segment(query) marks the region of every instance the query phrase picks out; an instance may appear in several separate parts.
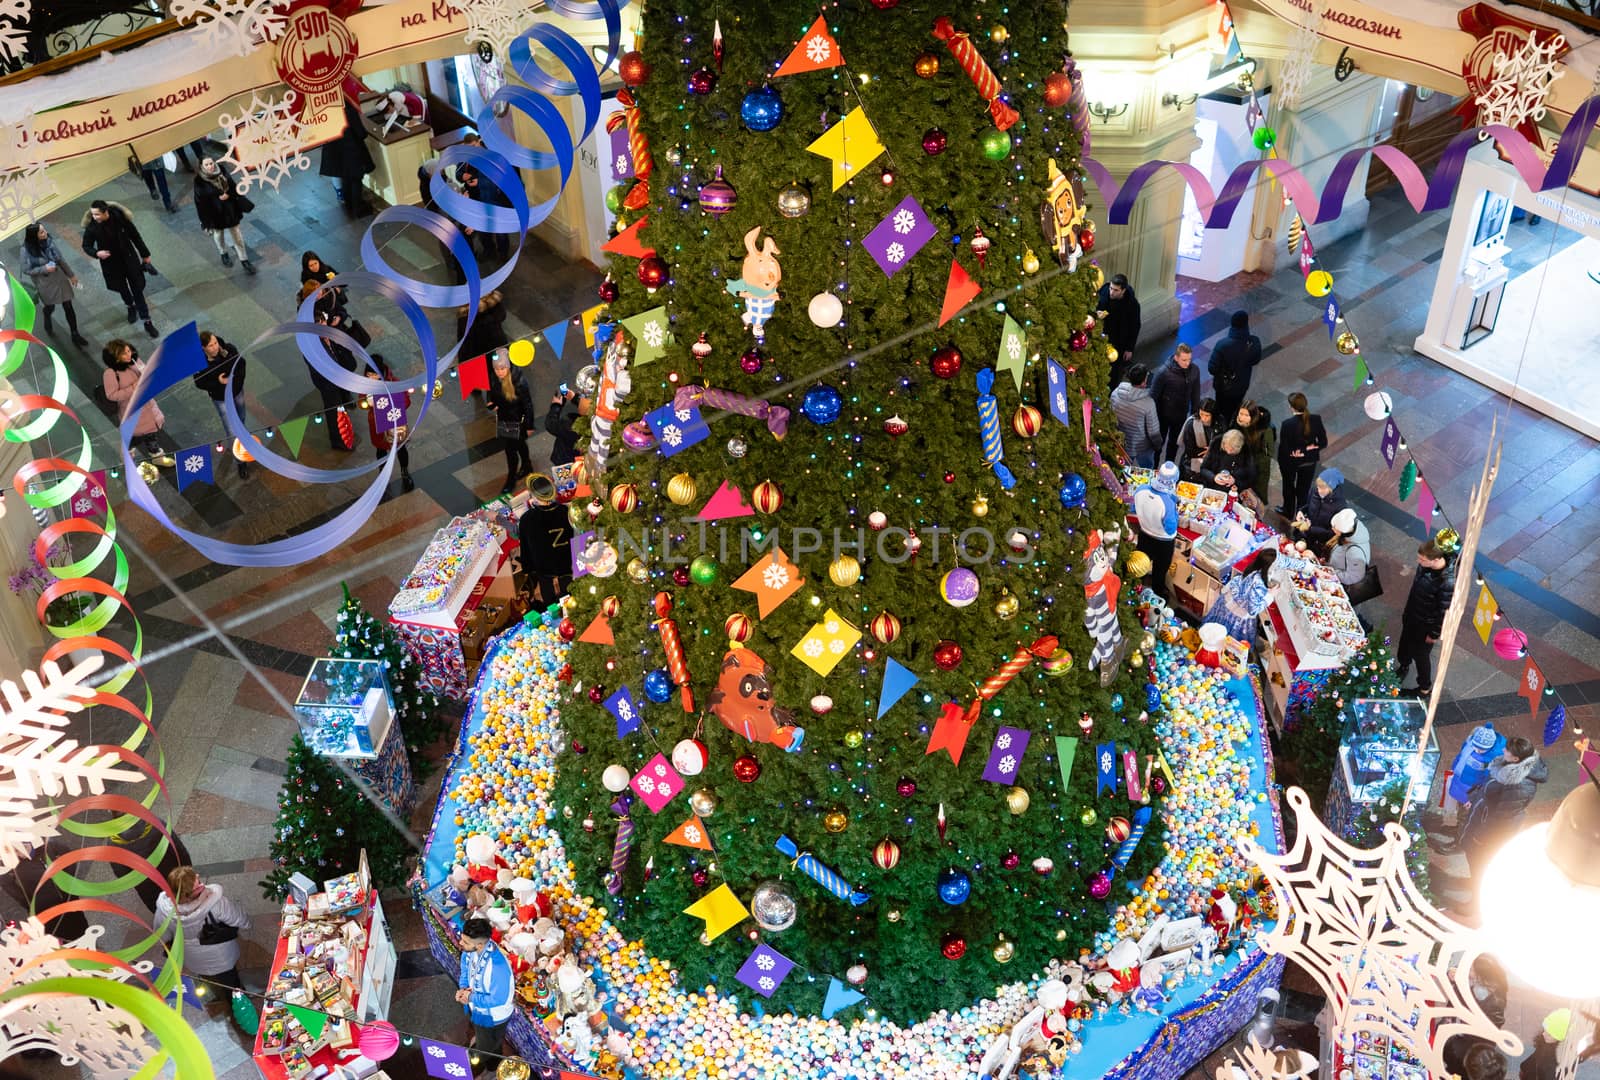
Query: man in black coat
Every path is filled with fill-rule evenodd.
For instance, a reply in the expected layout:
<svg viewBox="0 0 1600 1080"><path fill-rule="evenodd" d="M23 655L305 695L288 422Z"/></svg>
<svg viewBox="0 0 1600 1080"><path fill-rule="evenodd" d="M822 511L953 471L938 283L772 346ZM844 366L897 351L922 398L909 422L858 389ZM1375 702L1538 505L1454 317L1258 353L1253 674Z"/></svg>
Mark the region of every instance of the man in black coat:
<svg viewBox="0 0 1600 1080"><path fill-rule="evenodd" d="M574 426L575 416L566 414L566 406L576 398L575 392L568 390L564 393L557 393L552 399L550 408L546 418L546 428L555 439L550 456L552 465L565 465L576 461L578 436Z"/></svg>
<svg viewBox="0 0 1600 1080"><path fill-rule="evenodd" d="M538 590L540 603L551 604L567 591L572 579L572 553L573 529L566 506L556 501L554 483L548 476L536 475L529 482L529 503L519 522L520 553L529 591Z"/></svg>
<svg viewBox="0 0 1600 1080"><path fill-rule="evenodd" d="M1418 565L1402 615L1402 630L1396 650L1398 677L1404 681L1413 663L1417 670L1416 694L1425 698L1432 690L1431 652L1442 632L1443 621L1453 595L1454 583L1452 553L1441 547L1432 537L1418 548Z"/></svg>
<svg viewBox="0 0 1600 1080"><path fill-rule="evenodd" d="M1262 349L1260 339L1249 332L1248 313L1241 310L1233 313L1227 335L1213 347L1207 370L1213 379L1213 395L1217 404L1216 416L1225 420L1233 418L1246 398L1254 368L1262 359Z"/></svg>
<svg viewBox="0 0 1600 1080"><path fill-rule="evenodd" d="M1177 438L1186 419L1197 411L1201 402L1200 373L1193 363L1193 350L1189 344L1179 343L1170 359L1157 373L1152 384L1152 395L1154 399L1163 443L1160 454L1161 460L1176 460Z"/></svg>
<svg viewBox="0 0 1600 1080"><path fill-rule="evenodd" d="M1125 274L1116 274L1100 288L1097 299L1097 310L1102 312L1102 327L1110 344L1118 350L1118 356L1111 364L1108 386L1114 388L1121 383L1127 366L1131 363L1141 328L1140 306Z"/></svg>
<svg viewBox="0 0 1600 1080"><path fill-rule="evenodd" d="M376 165L366 144L367 133L360 110L347 95L344 101L345 128L339 137L324 145L319 166L319 175L334 178L339 188L339 195L346 211L353 216L362 216L371 212L362 192L364 176L376 170Z"/></svg>
<svg viewBox="0 0 1600 1080"><path fill-rule="evenodd" d="M154 272L148 248L126 208L116 203L96 199L82 221L82 249L88 256L97 260L107 289L120 295L126 308L127 323L141 319L148 335L153 338L160 336L153 323L145 296L145 274Z"/></svg>
<svg viewBox="0 0 1600 1080"><path fill-rule="evenodd" d="M457 179L468 198L493 206L507 208L512 206L510 199L490 180L470 164L464 163L457 168ZM477 230L476 235L480 255L485 258L493 256L502 262L509 258L511 247L511 235L506 232L492 232ZM463 145L483 147L482 137L475 132L462 137ZM467 229L468 234L473 234L473 230Z"/></svg>

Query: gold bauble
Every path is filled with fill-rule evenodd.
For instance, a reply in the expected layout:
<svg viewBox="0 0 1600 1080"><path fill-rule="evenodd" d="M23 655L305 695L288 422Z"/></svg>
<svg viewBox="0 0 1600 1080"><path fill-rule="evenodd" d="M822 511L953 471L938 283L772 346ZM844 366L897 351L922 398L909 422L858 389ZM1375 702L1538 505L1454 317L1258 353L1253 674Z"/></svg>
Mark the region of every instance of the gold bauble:
<svg viewBox="0 0 1600 1080"><path fill-rule="evenodd" d="M692 476L687 473L680 473L671 478L667 486L667 495L670 501L677 505L687 505L695 500L697 492L697 486Z"/></svg>
<svg viewBox="0 0 1600 1080"><path fill-rule="evenodd" d="M1108 359L1112 361L1116 361L1120 355L1119 351L1116 346L1108 343L1106 346L1106 351Z"/></svg>
<svg viewBox="0 0 1600 1080"><path fill-rule="evenodd" d="M1027 790L1018 786L1014 786L1006 793L1006 804L1010 813L1015 816L1019 816L1028 810L1031 800Z"/></svg>
<svg viewBox="0 0 1600 1080"><path fill-rule="evenodd" d="M890 909L886 915L888 921L895 923L899 922L902 916L900 911L896 909Z"/></svg>
<svg viewBox="0 0 1600 1080"><path fill-rule="evenodd" d="M853 749L859 748L863 743L864 739L864 735L862 731L858 729L851 729L844 734L843 738L843 742L846 747Z"/></svg>
<svg viewBox="0 0 1600 1080"><path fill-rule="evenodd" d="M501 1060L496 1069L496 1080L529 1080L531 1069L527 1062L517 1057L509 1057Z"/></svg>
<svg viewBox="0 0 1600 1080"><path fill-rule="evenodd" d="M823 825L826 832L833 834L843 833L848 826L848 818L845 812L839 809L832 809L823 815Z"/></svg>
<svg viewBox="0 0 1600 1080"><path fill-rule="evenodd" d="M860 563L855 557L843 554L832 561L829 567L829 577L833 584L842 588L847 588L853 585L859 580L861 569Z"/></svg>
<svg viewBox="0 0 1600 1080"><path fill-rule="evenodd" d="M442 396L443 390L443 386L442 382L436 380L432 385L432 399L437 400Z"/></svg>
<svg viewBox="0 0 1600 1080"><path fill-rule="evenodd" d="M1055 940L1059 942L1061 941L1065 941L1068 935L1066 930L1064 928L1056 930L1055 934Z"/></svg>
<svg viewBox="0 0 1600 1080"><path fill-rule="evenodd" d="M1032 275L1037 273L1041 266L1040 261L1037 256L1030 248L1026 248L1022 258L1022 268L1026 274Z"/></svg>
<svg viewBox="0 0 1600 1080"><path fill-rule="evenodd" d="M1338 336L1335 343L1338 352L1345 355L1350 355L1356 353L1359 347L1356 337L1350 331L1343 331Z"/></svg>
<svg viewBox="0 0 1600 1080"><path fill-rule="evenodd" d="M937 75L940 69L940 59L938 55L930 51L925 51L917 56L914 65L916 75L925 79L930 79Z"/></svg>
<svg viewBox="0 0 1600 1080"><path fill-rule="evenodd" d="M1009 33L1006 27L1002 25L995 25L990 32L990 40L996 44L1004 44L1009 38Z"/></svg>
<svg viewBox="0 0 1600 1080"><path fill-rule="evenodd" d="M1135 650L1128 657L1128 663L1130 668L1136 669L1142 667L1144 663L1144 658L1142 652Z"/></svg>
<svg viewBox="0 0 1600 1080"><path fill-rule="evenodd" d="M636 557L629 562L626 567L626 572L630 580L637 584L643 584L649 580L649 568L642 559Z"/></svg>
<svg viewBox="0 0 1600 1080"><path fill-rule="evenodd" d="M1006 590L995 603L993 609L996 617L1002 620L1009 620L1016 617L1020 610L1020 601Z"/></svg>
<svg viewBox="0 0 1600 1080"><path fill-rule="evenodd" d="M141 461L137 467L138 475L147 483L153 483L158 480L160 474L157 466L152 461Z"/></svg>
<svg viewBox="0 0 1600 1080"><path fill-rule="evenodd" d="M701 788L692 793L689 800L691 808L701 818L712 816L717 808L718 802L716 795L708 789Z"/></svg>
<svg viewBox="0 0 1600 1080"><path fill-rule="evenodd" d="M973 515L980 518L985 517L988 513L990 509L986 494L980 493L974 497L970 509Z"/></svg>
<svg viewBox="0 0 1600 1080"><path fill-rule="evenodd" d="M1148 555L1142 551L1134 550L1127 555L1126 564L1127 571L1133 578L1141 578L1149 574L1153 568L1152 563Z"/></svg>
<svg viewBox="0 0 1600 1080"><path fill-rule="evenodd" d="M1153 651L1156 639L1154 633L1146 630L1141 637L1139 649L1148 652Z"/></svg>
<svg viewBox="0 0 1600 1080"><path fill-rule="evenodd" d="M1004 964L1008 963L1014 958L1015 947L1013 943L1002 936L993 947L992 956L997 963Z"/></svg>

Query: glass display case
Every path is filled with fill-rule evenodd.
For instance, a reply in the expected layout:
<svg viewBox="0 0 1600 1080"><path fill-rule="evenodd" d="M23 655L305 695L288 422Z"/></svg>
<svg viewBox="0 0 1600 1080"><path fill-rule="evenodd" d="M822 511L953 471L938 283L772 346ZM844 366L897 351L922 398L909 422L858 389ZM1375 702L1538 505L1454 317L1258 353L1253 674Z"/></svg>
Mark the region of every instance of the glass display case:
<svg viewBox="0 0 1600 1080"><path fill-rule="evenodd" d="M1426 803L1438 769L1440 749L1432 731L1420 756L1417 750L1426 717L1426 702L1414 699L1383 698L1350 700L1341 712L1342 725L1339 757L1325 814L1329 825L1349 839L1357 813L1374 802L1395 782L1411 778L1414 803Z"/></svg>
<svg viewBox="0 0 1600 1080"><path fill-rule="evenodd" d="M392 720L391 699L382 661L327 658L315 660L294 704L304 738L319 753L326 756L368 759L376 757L383 746Z"/></svg>

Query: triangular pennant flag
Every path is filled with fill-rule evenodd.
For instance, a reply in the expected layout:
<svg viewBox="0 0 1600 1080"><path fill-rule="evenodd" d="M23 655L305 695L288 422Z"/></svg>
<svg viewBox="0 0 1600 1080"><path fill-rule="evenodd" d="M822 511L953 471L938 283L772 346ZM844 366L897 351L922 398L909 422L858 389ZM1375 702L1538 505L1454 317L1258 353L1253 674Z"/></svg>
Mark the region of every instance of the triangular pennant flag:
<svg viewBox="0 0 1600 1080"><path fill-rule="evenodd" d="M577 638L578 642L611 645L615 643L614 634L609 624L609 619L603 614L597 614L588 626Z"/></svg>
<svg viewBox="0 0 1600 1080"><path fill-rule="evenodd" d="M542 333L558 358L562 355L570 320L564 319L545 328Z"/></svg>
<svg viewBox="0 0 1600 1080"><path fill-rule="evenodd" d="M639 236L639 232L648 223L648 216L640 218L603 245L601 250L606 253L641 259L655 254L655 248L645 247Z"/></svg>
<svg viewBox="0 0 1600 1080"><path fill-rule="evenodd" d="M972 279L958 261L953 258L944 296L938 325L942 326L981 292L981 286Z"/></svg>
<svg viewBox="0 0 1600 1080"><path fill-rule="evenodd" d="M807 147L808 152L830 159L832 166L832 190L836 191L860 173L885 150L862 107L858 106L841 120L822 134Z"/></svg>
<svg viewBox="0 0 1600 1080"><path fill-rule="evenodd" d="M606 305L600 303L581 313L580 320L584 331L586 346L592 349L596 342L596 333L595 328L600 316Z"/></svg>
<svg viewBox="0 0 1600 1080"><path fill-rule="evenodd" d="M918 676L892 658L888 658L886 664L878 705L877 718L881 717L920 680Z"/></svg>
<svg viewBox="0 0 1600 1080"><path fill-rule="evenodd" d="M488 391L489 384L487 355L480 355L462 362L457 366L462 400L466 400L474 390Z"/></svg>
<svg viewBox="0 0 1600 1080"><path fill-rule="evenodd" d="M637 368L653 361L663 355L671 338L665 306L659 306L620 321L620 325L634 338L634 351L633 366Z"/></svg>
<svg viewBox="0 0 1600 1080"><path fill-rule="evenodd" d="M824 1003L822 1009L822 1015L825 1020L832 1019L835 1014L865 999L864 995L840 982L836 977L830 977Z"/></svg>
<svg viewBox="0 0 1600 1080"><path fill-rule="evenodd" d="M297 1019L313 1041L319 1039L326 1025L328 1017L326 1013L295 1005L285 1005L286 1010Z"/></svg>
<svg viewBox="0 0 1600 1080"><path fill-rule="evenodd" d="M1366 382L1369 375L1369 370L1364 358L1359 354L1357 354L1356 366L1354 376L1354 380L1353 389L1359 391Z"/></svg>
<svg viewBox="0 0 1600 1080"><path fill-rule="evenodd" d="M844 63L838 44L829 30L824 16L819 15L810 28L775 72L775 76L785 76L836 67Z"/></svg>
<svg viewBox="0 0 1600 1080"><path fill-rule="evenodd" d="M1006 314L995 366L999 372L1011 374L1018 392L1022 392L1024 367L1027 345L1026 335L1010 314Z"/></svg>
<svg viewBox="0 0 1600 1080"><path fill-rule="evenodd" d="M696 815L692 815L664 838L663 843L694 848L709 851L713 850L703 821Z"/></svg>
<svg viewBox="0 0 1600 1080"><path fill-rule="evenodd" d="M954 764L958 765L974 722L968 720L962 707L954 702L948 702L944 705L940 718L936 723L925 752L928 756L940 751L947 751Z"/></svg>
<svg viewBox="0 0 1600 1080"><path fill-rule="evenodd" d="M1473 616L1473 624L1483 644L1489 645L1490 635L1498 609L1495 601L1487 585L1483 584L1477 599Z"/></svg>
<svg viewBox="0 0 1600 1080"><path fill-rule="evenodd" d="M297 459L310 418L305 415L282 423L278 429L292 458Z"/></svg>
<svg viewBox="0 0 1600 1080"><path fill-rule="evenodd" d="M1061 781L1061 792L1064 797L1069 788L1071 771L1075 758L1078 741L1077 737L1055 736L1055 744Z"/></svg>
<svg viewBox="0 0 1600 1080"><path fill-rule="evenodd" d="M683 911L705 921L705 933L708 939L714 940L750 916L749 910L725 882Z"/></svg>
<svg viewBox="0 0 1600 1080"><path fill-rule="evenodd" d="M775 547L770 554L762 554L741 577L732 584L733 589L754 593L758 600L758 618L763 619L797 591L804 583L797 566L791 562L781 549Z"/></svg>
<svg viewBox="0 0 1600 1080"><path fill-rule="evenodd" d="M1433 513L1437 505L1435 497L1425 480L1418 480L1418 515L1426 531L1431 534Z"/></svg>
<svg viewBox="0 0 1600 1080"><path fill-rule="evenodd" d="M213 483L212 445L208 443L182 450L177 456L177 488L181 492L194 483Z"/></svg>
<svg viewBox="0 0 1600 1080"><path fill-rule="evenodd" d="M723 480L715 492L696 515L689 520L711 521L752 516L756 513L742 495L739 489L727 480Z"/></svg>

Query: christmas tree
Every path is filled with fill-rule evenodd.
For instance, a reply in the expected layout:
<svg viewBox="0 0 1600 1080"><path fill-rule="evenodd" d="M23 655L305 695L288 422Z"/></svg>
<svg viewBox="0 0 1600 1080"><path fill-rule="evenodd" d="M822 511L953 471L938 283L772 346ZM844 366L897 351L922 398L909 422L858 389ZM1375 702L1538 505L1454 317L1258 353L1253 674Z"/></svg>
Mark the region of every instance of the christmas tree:
<svg viewBox="0 0 1600 1080"><path fill-rule="evenodd" d="M297 733L290 746L284 786L280 789L275 835L268 848L276 866L260 884L267 898L283 897L290 877L298 871L318 883L357 870L361 850L365 848L373 881L381 887L400 885L406 878L405 860L412 850L403 836L366 799L358 787L336 765L315 753Z"/></svg>
<svg viewBox="0 0 1600 1080"><path fill-rule="evenodd" d="M1355 817L1351 840L1357 847L1369 849L1381 846L1384 842L1384 829L1389 822L1399 823L1413 838L1404 855L1413 881L1423 896L1432 899L1430 871L1430 853L1421 819L1427 792L1411 792L1411 802L1407 803L1408 781L1400 779L1384 786L1375 802L1359 811Z"/></svg>
<svg viewBox="0 0 1600 1080"><path fill-rule="evenodd" d="M960 11L911 0L829 6L778 0L753 17L667 0L644 10L642 49L621 59L632 160L650 171L612 198L623 211L604 297L617 324L579 387L597 386L587 459L598 500L581 513L596 573L575 582L569 621L573 701L561 710L572 750L560 755L555 792L567 852L589 894L610 900L622 930L677 966L687 985L731 984L757 937L812 976L779 987L773 1006L815 1013L828 977L854 972L876 1010L899 1021L960 1007L1057 957L1075 958L1106 923L1105 883L1131 803L1123 752L1137 784L1156 748L1147 708L1148 652L1120 578L1124 513L1094 447L1114 447L1117 427L1107 404L1108 346L1096 326L1092 223L1083 216L1078 121L1088 121L1066 52L1062 2ZM1162 853L1158 814L1115 883L1138 882ZM727 888L754 912L733 934L684 912L720 909ZM617 791L631 777L628 824ZM1114 792L1096 795L1102 769Z"/></svg>
<svg viewBox="0 0 1600 1080"><path fill-rule="evenodd" d="M1374 630L1363 647L1333 674L1327 686L1300 709L1298 722L1283 733L1277 757L1279 781L1285 785L1303 787L1319 815L1324 807L1336 765L1343 724L1341 713L1349 701L1399 696L1401 683L1387 636ZM1285 818L1286 829L1291 828L1290 816Z"/></svg>
<svg viewBox="0 0 1600 1080"><path fill-rule="evenodd" d="M440 714L440 701L423 686L420 670L406 652L397 634L390 625L373 617L361 602L352 596L347 584L341 583L344 599L337 615L336 638L333 654L341 659L383 660L395 718L405 738L413 777L419 781L427 776L434 766L425 756L425 749L444 733L446 725Z"/></svg>

